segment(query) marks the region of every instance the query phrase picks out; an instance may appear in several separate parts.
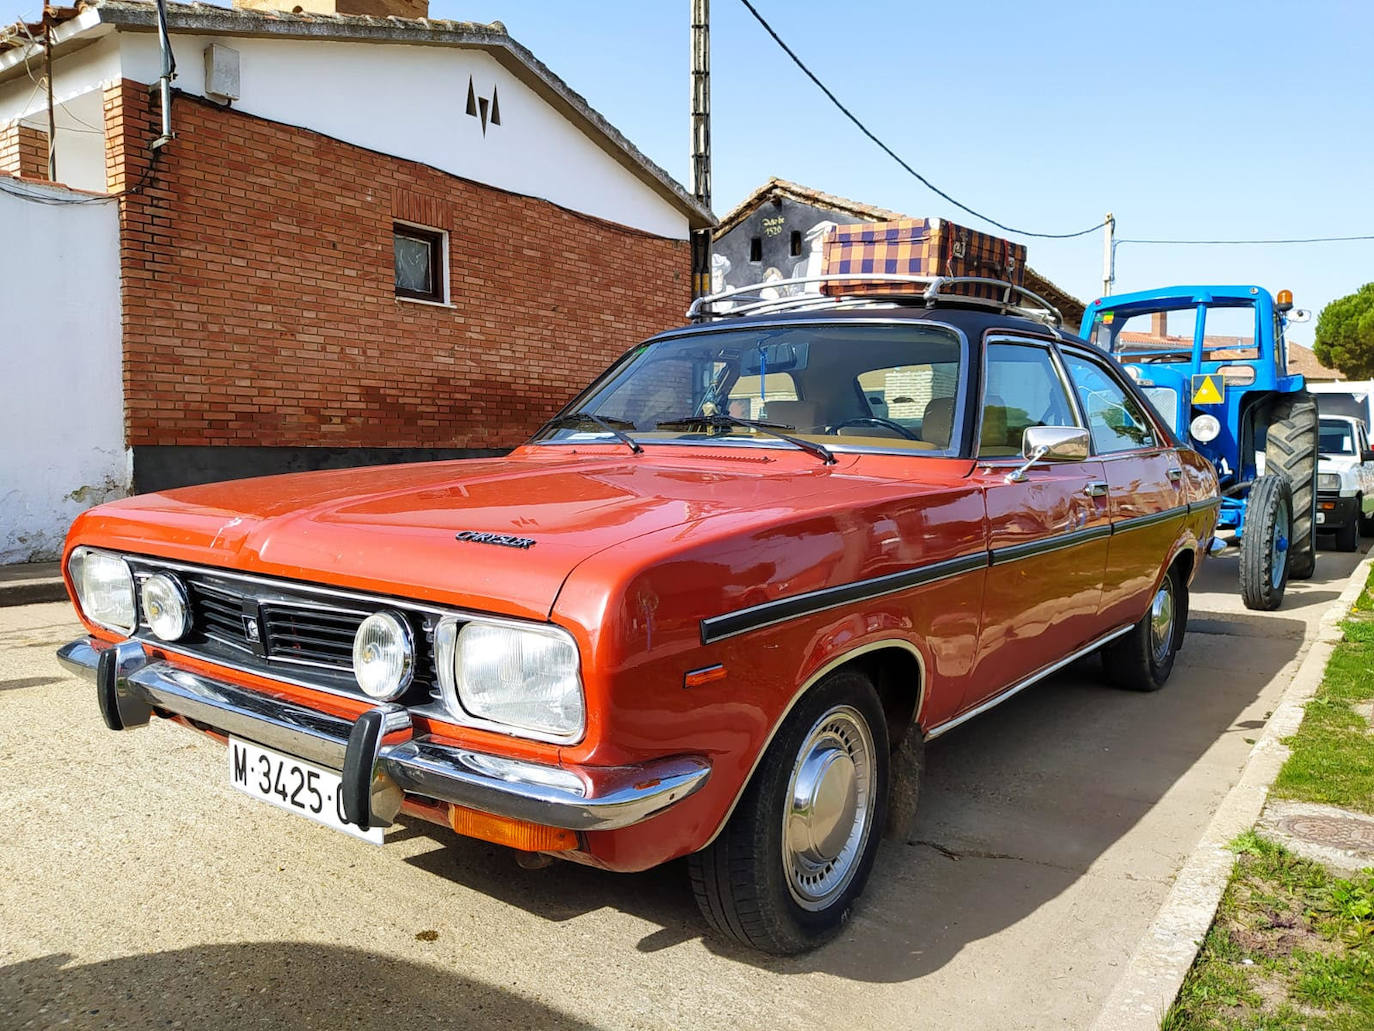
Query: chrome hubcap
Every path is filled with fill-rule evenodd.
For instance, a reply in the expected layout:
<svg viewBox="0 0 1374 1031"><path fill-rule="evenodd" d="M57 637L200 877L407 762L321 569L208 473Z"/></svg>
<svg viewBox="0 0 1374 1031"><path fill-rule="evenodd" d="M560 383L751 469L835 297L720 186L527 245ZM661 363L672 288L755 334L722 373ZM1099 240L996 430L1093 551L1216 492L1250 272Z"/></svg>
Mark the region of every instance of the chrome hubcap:
<svg viewBox="0 0 1374 1031"><path fill-rule="evenodd" d="M850 706L837 706L823 715L813 726L797 755L787 791L782 844L783 857L790 893L802 907L813 910L823 909L849 886L871 829L873 806L874 746L865 720Z"/></svg>
<svg viewBox="0 0 1374 1031"><path fill-rule="evenodd" d="M1175 607L1171 580L1167 577L1153 599L1151 613L1152 654L1156 664L1162 663L1167 657L1172 644Z"/></svg>

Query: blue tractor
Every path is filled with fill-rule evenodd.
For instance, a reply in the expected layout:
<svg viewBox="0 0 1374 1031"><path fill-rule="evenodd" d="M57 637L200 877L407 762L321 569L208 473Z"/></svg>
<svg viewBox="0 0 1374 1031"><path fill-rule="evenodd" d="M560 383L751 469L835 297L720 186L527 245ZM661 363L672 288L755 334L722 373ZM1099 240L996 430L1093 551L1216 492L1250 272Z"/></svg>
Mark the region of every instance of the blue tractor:
<svg viewBox="0 0 1374 1031"><path fill-rule="evenodd" d="M1087 306L1081 334L1121 361L1178 436L1212 461L1224 492L1217 530L1231 530L1240 547L1240 587L1248 608L1272 610L1280 606L1288 579L1307 579L1315 571L1316 491L1318 439L1318 408L1301 375L1288 375L1284 334L1292 307L1291 294L1281 290L1277 298L1259 286L1184 286L1107 296Z"/></svg>

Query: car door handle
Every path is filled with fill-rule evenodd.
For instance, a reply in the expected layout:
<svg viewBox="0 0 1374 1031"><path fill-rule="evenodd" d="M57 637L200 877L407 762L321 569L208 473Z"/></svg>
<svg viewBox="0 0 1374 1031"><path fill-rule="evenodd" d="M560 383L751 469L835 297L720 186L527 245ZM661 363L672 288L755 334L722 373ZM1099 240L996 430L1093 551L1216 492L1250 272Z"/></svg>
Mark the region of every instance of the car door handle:
<svg viewBox="0 0 1374 1031"><path fill-rule="evenodd" d="M1182 479L1183 472L1181 468L1170 468L1167 473L1169 480L1176 483Z"/></svg>
<svg viewBox="0 0 1374 1031"><path fill-rule="evenodd" d="M1095 498L1107 496L1109 487L1108 483L1104 481L1091 481L1084 487L1083 492L1086 496Z"/></svg>

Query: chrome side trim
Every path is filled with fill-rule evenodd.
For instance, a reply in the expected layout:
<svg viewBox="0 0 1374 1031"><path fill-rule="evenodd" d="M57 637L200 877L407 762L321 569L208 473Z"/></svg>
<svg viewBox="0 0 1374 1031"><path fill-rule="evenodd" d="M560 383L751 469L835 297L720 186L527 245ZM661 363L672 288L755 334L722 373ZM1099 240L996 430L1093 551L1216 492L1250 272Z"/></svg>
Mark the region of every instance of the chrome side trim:
<svg viewBox="0 0 1374 1031"><path fill-rule="evenodd" d="M1128 624L1097 639L1080 649L1048 665L1004 691L962 714L928 731L926 735L927 740L933 739L990 709L1019 693L1026 688L1113 640L1131 631L1136 624Z"/></svg>
<svg viewBox="0 0 1374 1031"><path fill-rule="evenodd" d="M791 697L757 753L746 777L742 780L728 809L708 841L701 845L703 849L713 843L727 824L781 727L802 697L820 680L834 670L866 654L894 648L907 651L916 658L919 679L916 704L913 710L913 722L918 726L928 690L928 677L923 655L913 644L903 639L886 639L859 647L834 658L815 671Z"/></svg>
<svg viewBox="0 0 1374 1031"><path fill-rule="evenodd" d="M1208 510L1221 507L1222 502L1222 498L1218 497L1194 502L1189 502L1186 506L1189 513Z"/></svg>
<svg viewBox="0 0 1374 1031"><path fill-rule="evenodd" d="M1157 524L1181 516L1187 515L1190 507L1186 504L1150 514L1117 521L1113 525L1113 533L1128 532L1132 530Z"/></svg>
<svg viewBox="0 0 1374 1031"><path fill-rule="evenodd" d="M970 554L873 578L786 597L702 620L700 626L700 637L703 645L824 610L913 588L953 577L988 565L988 551Z"/></svg>
<svg viewBox="0 0 1374 1031"><path fill-rule="evenodd" d="M991 553L991 565L999 565L1059 550L1111 536L1113 529L1112 524L1104 524L1030 542L994 549Z"/></svg>
<svg viewBox="0 0 1374 1031"><path fill-rule="evenodd" d="M393 744L383 743L376 751L375 768L407 792L516 819L579 831L612 830L636 824L685 799L704 785L712 769L707 759L695 756L674 756L625 767L556 766L483 753L421 737ZM336 770L343 770L355 722L154 661L128 673L125 681L132 701ZM102 649L83 637L58 652L64 667L93 679ZM378 706L384 731L395 706Z"/></svg>

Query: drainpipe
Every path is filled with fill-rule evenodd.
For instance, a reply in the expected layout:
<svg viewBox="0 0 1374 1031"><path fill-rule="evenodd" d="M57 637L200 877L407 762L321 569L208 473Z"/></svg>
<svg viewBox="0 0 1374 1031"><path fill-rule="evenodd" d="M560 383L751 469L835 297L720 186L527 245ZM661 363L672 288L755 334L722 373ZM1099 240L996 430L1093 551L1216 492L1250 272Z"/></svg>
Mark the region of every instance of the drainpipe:
<svg viewBox="0 0 1374 1031"><path fill-rule="evenodd" d="M53 74L50 9L45 5L43 17L46 96L48 118L47 179L52 182L57 182L55 139L55 110L53 90Z"/></svg>
<svg viewBox="0 0 1374 1031"><path fill-rule="evenodd" d="M159 45L162 61L162 71L159 81L159 87L161 114L161 135L150 144L154 152L169 143L175 138L171 122L171 82L175 75L176 65L171 46L167 25L167 14L164 0L157 0L157 26Z"/></svg>

